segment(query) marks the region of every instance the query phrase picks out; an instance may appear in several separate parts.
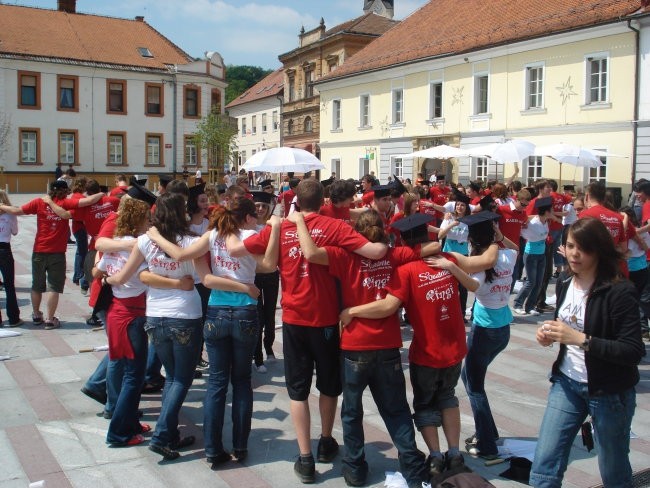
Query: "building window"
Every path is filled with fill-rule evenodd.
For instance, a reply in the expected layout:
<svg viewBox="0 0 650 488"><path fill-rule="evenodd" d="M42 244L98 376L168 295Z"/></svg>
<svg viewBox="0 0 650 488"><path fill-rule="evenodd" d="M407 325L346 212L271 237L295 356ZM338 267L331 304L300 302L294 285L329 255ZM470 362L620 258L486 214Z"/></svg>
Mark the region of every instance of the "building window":
<svg viewBox="0 0 650 488"><path fill-rule="evenodd" d="M273 111L272 114L272 124L273 130L274 132L278 130L279 126L279 118L278 111Z"/></svg>
<svg viewBox="0 0 650 488"><path fill-rule="evenodd" d="M184 141L184 164L188 166L197 166L199 163L199 155L196 143L193 136L185 136Z"/></svg>
<svg viewBox="0 0 650 488"><path fill-rule="evenodd" d="M126 132L108 132L108 156L107 165L122 165L126 164Z"/></svg>
<svg viewBox="0 0 650 488"><path fill-rule="evenodd" d="M441 118L442 116L442 82L436 82L434 83L430 83L430 98L429 117L430 119Z"/></svg>
<svg viewBox="0 0 650 488"><path fill-rule="evenodd" d="M488 75L480 75L475 77L475 114L486 114L489 112L488 101L488 89L489 79Z"/></svg>
<svg viewBox="0 0 650 488"><path fill-rule="evenodd" d="M543 80L544 70L543 66L532 66L526 68L526 109L543 108L544 104L543 97Z"/></svg>
<svg viewBox="0 0 650 488"><path fill-rule="evenodd" d="M313 122L311 118L312 117L306 117L304 121L304 132L307 133L312 133L313 131Z"/></svg>
<svg viewBox="0 0 650 488"><path fill-rule="evenodd" d="M604 165L593 168L589 168L589 172L588 183L599 182L606 183L607 164L607 158L603 156L599 157L599 158Z"/></svg>
<svg viewBox="0 0 650 488"><path fill-rule="evenodd" d="M58 161L64 164L77 164L78 160L78 146L77 142L78 130L59 130L58 134L59 148L59 157Z"/></svg>
<svg viewBox="0 0 650 488"><path fill-rule="evenodd" d="M340 158L335 158L331 159L331 171L335 174L337 178L341 178L340 167L341 169L341 162Z"/></svg>
<svg viewBox="0 0 650 488"><path fill-rule="evenodd" d="M267 133L267 114L265 113L263 113L261 117L262 121L262 133Z"/></svg>
<svg viewBox="0 0 650 488"><path fill-rule="evenodd" d="M288 78L288 101L290 102L295 100L295 78L291 76L291 77Z"/></svg>
<svg viewBox="0 0 650 488"><path fill-rule="evenodd" d="M126 96L126 80L107 80L107 113L127 115Z"/></svg>
<svg viewBox="0 0 650 488"><path fill-rule="evenodd" d="M245 150L242 150L240 154L240 165L244 164L246 162L246 158L247 154Z"/></svg>
<svg viewBox="0 0 650 488"><path fill-rule="evenodd" d="M34 72L18 71L18 108L23 109L41 109L40 81L40 73Z"/></svg>
<svg viewBox="0 0 650 488"><path fill-rule="evenodd" d="M399 178L403 178L403 161L401 157L391 157L391 175L395 175Z"/></svg>
<svg viewBox="0 0 650 488"><path fill-rule="evenodd" d="M399 123L403 123L404 119L403 96L403 89L394 89L392 92L392 121L394 124Z"/></svg>
<svg viewBox="0 0 650 488"><path fill-rule="evenodd" d="M211 111L214 113L221 113L221 108L222 104L221 101L222 99L220 90L216 89L212 89L211 94Z"/></svg>
<svg viewBox="0 0 650 488"><path fill-rule="evenodd" d="M488 171L489 167L487 158L474 158L476 162L475 166L476 170L476 179L479 180L487 181L488 177Z"/></svg>
<svg viewBox="0 0 650 488"><path fill-rule="evenodd" d="M79 104L78 103L78 76L67 76L57 75L57 84L58 102L57 109L63 111L78 111Z"/></svg>
<svg viewBox="0 0 650 488"><path fill-rule="evenodd" d="M247 133L247 121L246 117L243 117L241 120L241 133L242 137L245 137Z"/></svg>
<svg viewBox="0 0 650 488"><path fill-rule="evenodd" d="M528 163L526 171L526 180L528 184L531 184L538 179L542 178L542 156L530 156L528 159Z"/></svg>
<svg viewBox="0 0 650 488"><path fill-rule="evenodd" d="M201 93L200 88L194 85L189 86L184 86L184 116L187 118L200 118L200 113Z"/></svg>
<svg viewBox="0 0 650 488"><path fill-rule="evenodd" d="M19 128L20 146L20 153L19 157L20 164L36 164L40 163L40 130L36 128Z"/></svg>
<svg viewBox="0 0 650 488"><path fill-rule="evenodd" d="M370 95L365 94L360 96L360 118L359 127L365 128L370 126Z"/></svg>
<svg viewBox="0 0 650 488"><path fill-rule="evenodd" d="M164 99L163 84L145 83L145 90L146 94L145 105L145 114L149 116L164 116Z"/></svg>
<svg viewBox="0 0 650 488"><path fill-rule="evenodd" d="M146 134L146 166L159 166L163 165L163 134Z"/></svg>
<svg viewBox="0 0 650 488"><path fill-rule="evenodd" d="M587 57L587 103L602 103L608 100L607 86L608 84L608 61L607 57Z"/></svg>
<svg viewBox="0 0 650 488"><path fill-rule="evenodd" d="M337 99L333 100L332 127L333 130L341 130L341 99Z"/></svg>
<svg viewBox="0 0 650 488"><path fill-rule="evenodd" d="M314 93L313 86L313 71L310 67L304 71L304 94L305 94L304 98L308 98L313 97Z"/></svg>
<svg viewBox="0 0 650 488"><path fill-rule="evenodd" d="M288 135L293 135L294 131L294 124L293 120L289 120L287 126L287 131Z"/></svg>
<svg viewBox="0 0 650 488"><path fill-rule="evenodd" d="M254 114L251 118L251 133L252 135L256 135L257 131L257 125L256 120L257 122L257 116L255 115Z"/></svg>

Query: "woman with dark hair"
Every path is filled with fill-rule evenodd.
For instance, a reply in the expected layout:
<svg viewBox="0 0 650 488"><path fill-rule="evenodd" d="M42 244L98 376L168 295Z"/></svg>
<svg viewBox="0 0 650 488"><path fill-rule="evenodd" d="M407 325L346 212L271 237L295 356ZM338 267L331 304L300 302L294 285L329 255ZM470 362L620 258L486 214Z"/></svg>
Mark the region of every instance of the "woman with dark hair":
<svg viewBox="0 0 650 488"><path fill-rule="evenodd" d="M570 271L561 275L556 286L557 305L554 320L545 322L537 331L536 338L540 345L547 347L556 342L560 344L558 357L552 367L551 384L547 406L541 426L530 477L530 485L536 487L560 487L574 439L587 417L591 416L598 456L599 468L604 487L632 487L632 472L629 460L630 426L635 410L635 386L639 380L638 364L644 353L639 317L638 299L633 284L621 277L620 266L622 257L605 225L598 219L586 217L577 221L569 229L565 249Z"/></svg>
<svg viewBox="0 0 650 488"><path fill-rule="evenodd" d="M246 198L232 203L229 209L222 207L213 211L208 231L192 245L182 249L153 227L148 234L169 255L181 261L194 258L198 273L204 285L212 289L203 333L209 360L209 378L204 404L204 432L206 456L213 468L231 459L231 455L224 449L222 437L228 383L232 383L233 393L232 408L233 430L232 439L235 459L242 462L247 456L253 404L251 381L251 363L258 335L257 299L260 291L254 284L256 267L264 271L271 271L277 268L277 258L280 219L274 216L269 219L272 229L270 243L264 256L247 256L236 258L230 256L226 249L226 240L231 237L243 240L256 232L258 214L254 203ZM211 271L203 258L206 252L210 253Z"/></svg>
<svg viewBox="0 0 650 488"><path fill-rule="evenodd" d="M428 479L424 458L416 447L414 429L406 396L405 381L401 363L400 348L402 344L399 320L396 313L383 319L355 319L341 331L340 345L342 357L343 402L341 413L346 454L343 460L343 476L349 486L363 486L367 477L368 467L364 452L363 415L362 397L365 389L369 387L388 431L398 451L401 471L411 485ZM312 239L301 213L295 212L288 219L296 223L302 253L310 263L328 265L330 274L340 279L343 308L369 303L385 295L384 287L388 282L392 273L399 265L439 251L439 243L429 243L422 246L419 253L408 247L403 246L389 249L385 257L375 262L336 247L317 247ZM361 214L353 227L371 242L388 242L382 219L377 211L371 209Z"/></svg>
<svg viewBox="0 0 650 488"><path fill-rule="evenodd" d="M168 289L149 287L147 291L145 328L153 343L157 354L165 368L166 378L160 415L149 448L167 460L173 460L180 456L177 449L191 445L195 442L194 436L181 437L178 427L179 412L193 379L201 341L201 299L193 285L190 290ZM166 277L179 279L193 274L194 269L191 263L180 262L166 254L145 234L140 236L127 262L118 274L105 278L104 282L113 285L123 285L145 261L150 272ZM162 236L182 247L187 247L198 238L191 233L186 215L185 199L179 194L166 193L158 198L152 221Z"/></svg>
<svg viewBox="0 0 650 488"><path fill-rule="evenodd" d="M467 339L468 351L461 374L474 416L475 434L466 439L466 449L471 455L491 459L497 458L498 451L495 440L499 437L484 386L488 367L496 357L508 345L510 334L510 323L513 317L509 305L510 287L517 256L518 246L504 236L495 224L500 218L499 214L488 212L481 212L464 219L469 227L468 239L471 247L471 256L481 256L496 242L499 246L497 261L493 268L470 275L480 283L475 295L472 326Z"/></svg>

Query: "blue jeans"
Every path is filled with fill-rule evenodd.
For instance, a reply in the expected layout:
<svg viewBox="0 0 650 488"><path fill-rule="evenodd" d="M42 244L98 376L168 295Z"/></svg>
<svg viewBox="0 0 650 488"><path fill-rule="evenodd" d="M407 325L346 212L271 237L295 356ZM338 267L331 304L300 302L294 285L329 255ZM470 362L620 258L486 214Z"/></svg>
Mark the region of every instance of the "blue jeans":
<svg viewBox="0 0 650 488"><path fill-rule="evenodd" d="M88 251L88 236L85 228L82 228L73 234L76 242L76 248L74 264L73 281L74 282L79 284L82 289L89 289L89 284L85 278L83 265Z"/></svg>
<svg viewBox="0 0 650 488"><path fill-rule="evenodd" d="M552 385L549 393L547 406L541 426L530 477L530 485L539 488L561 488L563 476L567 466L571 448L577 433L587 416L591 415L595 433L594 439L598 455L599 468L603 483L608 488L625 488L632 487L632 472L629 460L630 426L635 409L636 394L634 388L615 394L600 396L589 396L587 384L577 382L560 373L551 378Z"/></svg>
<svg viewBox="0 0 650 488"><path fill-rule="evenodd" d="M466 389L474 417L475 427L475 434L478 440L477 447L482 454L497 454L498 450L495 440L499 437L497 428L492 415L490 405L484 387L488 366L507 345L510 337L510 325L496 328L483 327L473 324L467 340L468 351L463 368L461 372L461 377Z"/></svg>
<svg viewBox="0 0 650 488"><path fill-rule="evenodd" d="M107 434L107 443L125 443L132 437L141 432L137 411L140 399L142 386L144 381L144 373L147 354L147 336L144 330L145 317L137 317L128 326L127 332L134 354L133 360L125 358L109 361L122 363L123 373L121 386Z"/></svg>
<svg viewBox="0 0 650 488"><path fill-rule="evenodd" d="M152 384L157 383L164 380L161 373L162 364L156 353L155 347L152 342L149 342L148 347L148 351L146 363L145 378L145 382Z"/></svg>
<svg viewBox="0 0 650 488"><path fill-rule="evenodd" d="M9 322L14 324L20 320L20 311L18 306L15 288L15 265L11 247L10 247L0 249L0 272L2 275L6 297L6 309ZM0 318L0 324L2 321Z"/></svg>
<svg viewBox="0 0 650 488"><path fill-rule="evenodd" d="M527 313L535 307L540 286L543 279L546 262L546 258L545 254L532 254L524 253L524 262L527 278L522 287L514 302L515 308L524 308Z"/></svg>
<svg viewBox="0 0 650 488"><path fill-rule="evenodd" d="M415 432L406 394L405 381L399 348L368 351L342 351L342 367L343 399L341 413L344 443L346 452L342 462L345 470L363 478L367 475L368 467L365 460L363 420L364 410L362 401L364 390L369 387L384 423L399 454L400 469L409 483L419 482L428 478L425 473L425 456L417 448L415 440Z"/></svg>
<svg viewBox="0 0 650 488"><path fill-rule="evenodd" d="M160 414L151 441L151 445L165 447L179 440L178 421L179 412L193 379L201 341L201 318L193 319L185 319L147 316L145 328L155 347L157 354L165 368L166 380L162 395L162 402Z"/></svg>
<svg viewBox="0 0 650 488"><path fill-rule="evenodd" d="M259 325L256 305L241 307L223 307L209 306L204 327L204 338L209 360L209 375L206 395L204 401L204 435L206 456L215 456L224 452L222 437L227 395L229 382L232 383L232 423L233 427L232 440L234 449L241 450L246 449L250 432L253 406L253 394L251 384L251 364L255 347L257 342Z"/></svg>

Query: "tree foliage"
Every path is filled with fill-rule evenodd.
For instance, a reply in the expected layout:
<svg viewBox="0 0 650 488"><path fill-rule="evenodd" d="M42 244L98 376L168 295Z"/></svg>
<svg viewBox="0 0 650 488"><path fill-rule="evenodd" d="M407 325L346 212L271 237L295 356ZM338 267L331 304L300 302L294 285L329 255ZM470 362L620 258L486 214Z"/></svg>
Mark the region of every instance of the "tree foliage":
<svg viewBox="0 0 650 488"><path fill-rule="evenodd" d="M225 167L231 165L230 158L232 154L236 149L235 140L238 131L237 124L237 120L224 114L218 113L215 109L207 115L203 117L199 123L196 131L194 135L194 140L198 147L206 149L208 156L208 167L211 181L219 181Z"/></svg>
<svg viewBox="0 0 650 488"><path fill-rule="evenodd" d="M270 74L273 70L264 70L263 68L259 67L243 65L239 66L235 65L228 65L226 69L226 80L228 84L226 91L226 105L243 93L249 88L253 86L258 82Z"/></svg>

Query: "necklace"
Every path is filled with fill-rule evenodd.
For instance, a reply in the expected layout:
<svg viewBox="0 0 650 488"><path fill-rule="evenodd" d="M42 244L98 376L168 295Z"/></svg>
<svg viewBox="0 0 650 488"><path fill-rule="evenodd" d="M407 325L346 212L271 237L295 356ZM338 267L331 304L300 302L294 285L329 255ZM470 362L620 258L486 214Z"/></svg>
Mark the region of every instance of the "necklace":
<svg viewBox="0 0 650 488"><path fill-rule="evenodd" d="M581 310L582 310L587 294L584 290L580 290L584 292L582 297L579 303L579 306L576 306L576 302L575 295L576 285L575 278L573 278L571 283L572 299L572 303L574 307L574 312ZM569 317L570 324L572 327L577 329L578 316L574 313Z"/></svg>

